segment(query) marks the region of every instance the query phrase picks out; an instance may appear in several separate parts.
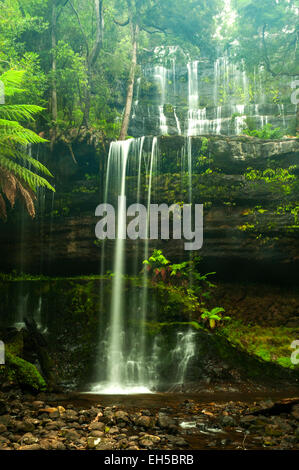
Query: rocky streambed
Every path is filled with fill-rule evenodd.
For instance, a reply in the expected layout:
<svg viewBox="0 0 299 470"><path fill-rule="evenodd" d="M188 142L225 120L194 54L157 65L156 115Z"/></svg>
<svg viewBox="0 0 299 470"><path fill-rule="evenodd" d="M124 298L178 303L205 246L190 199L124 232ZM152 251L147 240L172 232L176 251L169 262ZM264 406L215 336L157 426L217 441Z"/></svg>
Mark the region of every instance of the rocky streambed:
<svg viewBox="0 0 299 470"><path fill-rule="evenodd" d="M284 394L293 398L282 398L281 394L273 393L270 399L268 393L252 394L213 392L194 395L172 394L156 394L144 396L127 396L117 397L109 396L40 394L36 396L24 394L18 391L0 392L0 450L7 450L163 450L226 449L230 450L277 449L299 449L299 398L294 398L294 390Z"/></svg>

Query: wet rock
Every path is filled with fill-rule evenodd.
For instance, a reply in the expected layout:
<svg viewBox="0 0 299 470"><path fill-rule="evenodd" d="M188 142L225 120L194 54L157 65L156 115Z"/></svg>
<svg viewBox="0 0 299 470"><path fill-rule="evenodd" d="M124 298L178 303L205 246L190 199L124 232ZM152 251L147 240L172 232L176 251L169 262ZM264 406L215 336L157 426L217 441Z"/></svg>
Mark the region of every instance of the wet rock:
<svg viewBox="0 0 299 470"><path fill-rule="evenodd" d="M111 408L106 408L104 411L103 415L105 419L106 422L109 423L113 423L114 421L115 416L113 410L112 412Z"/></svg>
<svg viewBox="0 0 299 470"><path fill-rule="evenodd" d="M222 426L227 427L232 427L236 426L236 420L231 416L227 415L222 417L221 416L220 422Z"/></svg>
<svg viewBox="0 0 299 470"><path fill-rule="evenodd" d="M230 444L232 442L228 439L222 439L221 441L221 445L224 446L226 446Z"/></svg>
<svg viewBox="0 0 299 470"><path fill-rule="evenodd" d="M4 437L5 436L0 436L0 447L2 447L2 446L10 444L10 440Z"/></svg>
<svg viewBox="0 0 299 470"><path fill-rule="evenodd" d="M93 430L92 430L90 434L92 438L93 437L97 438L101 438L106 434L103 431Z"/></svg>
<svg viewBox="0 0 299 470"><path fill-rule="evenodd" d="M176 428L175 422L173 419L166 415L162 414L160 414L158 418L158 423L157 421L158 426L164 429L172 429Z"/></svg>
<svg viewBox="0 0 299 470"><path fill-rule="evenodd" d="M5 432L7 432L7 426L3 424L0 424L0 434L1 434Z"/></svg>
<svg viewBox="0 0 299 470"><path fill-rule="evenodd" d="M14 426L15 430L21 432L26 433L31 432L35 430L35 428L34 424L30 421L29 420L26 420L22 421L15 421Z"/></svg>
<svg viewBox="0 0 299 470"><path fill-rule="evenodd" d="M135 424L138 426L149 429L150 428L153 426L152 419L148 416L141 416L136 420Z"/></svg>
<svg viewBox="0 0 299 470"><path fill-rule="evenodd" d="M118 434L119 432L119 428L115 426L113 427L111 427L108 432L108 434Z"/></svg>
<svg viewBox="0 0 299 470"><path fill-rule="evenodd" d="M20 446L18 450L25 451L34 451L41 450L41 448L39 444L31 444L33 445L28 445Z"/></svg>
<svg viewBox="0 0 299 470"><path fill-rule="evenodd" d="M38 443L39 439L31 433L27 433L23 435L23 436L20 440L20 444L23 445L30 445Z"/></svg>
<svg viewBox="0 0 299 470"><path fill-rule="evenodd" d="M102 439L100 443L96 446L95 450L111 450L115 449L115 441L107 439Z"/></svg>
<svg viewBox="0 0 299 470"><path fill-rule="evenodd" d="M100 444L101 440L101 438L95 437L88 437L87 440L87 445L88 449L94 449Z"/></svg>
<svg viewBox="0 0 299 470"><path fill-rule="evenodd" d="M291 414L295 419L299 421L299 405L297 405L293 406L293 408Z"/></svg>
<svg viewBox="0 0 299 470"><path fill-rule="evenodd" d="M60 441L59 440L45 439L41 439L39 443L41 449L44 450L65 450L66 448L64 444Z"/></svg>
<svg viewBox="0 0 299 470"><path fill-rule="evenodd" d="M129 420L129 416L128 413L125 412L120 410L115 413L115 418L118 423L121 422L125 422L126 424Z"/></svg>
<svg viewBox="0 0 299 470"><path fill-rule="evenodd" d="M76 442L80 441L80 436L77 431L76 431L73 429L64 429L61 434L67 441L71 441Z"/></svg>
<svg viewBox="0 0 299 470"><path fill-rule="evenodd" d="M247 428L251 425L257 422L257 417L252 415L247 415L240 418L240 425Z"/></svg>
<svg viewBox="0 0 299 470"><path fill-rule="evenodd" d="M104 431L106 426L105 423L101 422L94 422L89 425L89 430L92 431Z"/></svg>
<svg viewBox="0 0 299 470"><path fill-rule="evenodd" d="M4 415L9 412L9 408L4 400L0 400L0 415Z"/></svg>
<svg viewBox="0 0 299 470"><path fill-rule="evenodd" d="M116 448L121 449L126 449L128 446L128 440L126 439L122 439L120 440L119 440L116 446Z"/></svg>
<svg viewBox="0 0 299 470"><path fill-rule="evenodd" d="M0 416L0 424L5 424L3 425L9 426L12 421L13 421L9 414L4 415Z"/></svg>
<svg viewBox="0 0 299 470"><path fill-rule="evenodd" d="M173 443L175 446L182 447L188 447L189 445L186 440L181 437L179 437L175 439Z"/></svg>
<svg viewBox="0 0 299 470"><path fill-rule="evenodd" d="M143 439L139 441L140 446L145 448L149 449L153 448L154 444L153 441L147 438L148 439Z"/></svg>
<svg viewBox="0 0 299 470"><path fill-rule="evenodd" d="M264 431L267 436L271 436L275 437L276 436L280 436L284 434L284 431L277 425L268 425L265 427L265 431Z"/></svg>
<svg viewBox="0 0 299 470"><path fill-rule="evenodd" d="M65 420L69 422L73 422L77 420L78 418L78 414L73 410L70 409L66 410L64 417Z"/></svg>
<svg viewBox="0 0 299 470"><path fill-rule="evenodd" d="M32 404L32 408L36 410L40 410L39 409L44 407L44 405L45 405L43 401L35 400L37 401L33 401Z"/></svg>

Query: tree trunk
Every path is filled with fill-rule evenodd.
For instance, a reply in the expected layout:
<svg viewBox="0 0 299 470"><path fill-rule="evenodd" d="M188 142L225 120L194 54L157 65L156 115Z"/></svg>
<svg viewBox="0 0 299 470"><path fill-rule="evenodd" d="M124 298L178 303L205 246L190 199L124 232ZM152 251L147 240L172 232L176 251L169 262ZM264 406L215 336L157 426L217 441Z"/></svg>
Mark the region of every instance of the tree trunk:
<svg viewBox="0 0 299 470"><path fill-rule="evenodd" d="M127 136L131 113L133 98L135 78L136 69L137 65L137 45L138 39L139 29L138 25L132 25L132 56L130 73L128 86L127 93L125 109L122 124L119 140L125 140L126 136Z"/></svg>
<svg viewBox="0 0 299 470"><path fill-rule="evenodd" d="M88 80L85 101L84 113L83 120L83 124L87 127L89 127L89 118L91 103L91 96L92 78L93 70L101 49L103 41L104 22L103 17L103 0L94 0L95 11L96 21L96 36L94 44L92 50L89 55L87 50L87 56Z"/></svg>
<svg viewBox="0 0 299 470"><path fill-rule="evenodd" d="M58 113L57 98L56 75L57 64L56 57L56 49L57 41L56 34L57 18L57 14L56 1L54 0L52 2L52 20L51 35L52 57L52 75L53 73L52 82L52 92L51 107L52 119L54 123L54 126L52 130L51 144L52 149L56 138L56 124Z"/></svg>
<svg viewBox="0 0 299 470"><path fill-rule="evenodd" d="M299 135L299 104L297 104L296 120L296 134Z"/></svg>

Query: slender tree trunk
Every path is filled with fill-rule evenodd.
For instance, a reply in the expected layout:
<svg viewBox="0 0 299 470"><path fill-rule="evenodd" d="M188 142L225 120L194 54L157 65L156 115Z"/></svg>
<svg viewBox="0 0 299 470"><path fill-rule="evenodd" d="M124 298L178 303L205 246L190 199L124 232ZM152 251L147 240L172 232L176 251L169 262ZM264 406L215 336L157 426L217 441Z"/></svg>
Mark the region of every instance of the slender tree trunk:
<svg viewBox="0 0 299 470"><path fill-rule="evenodd" d="M89 126L89 118L91 103L91 71L92 70L88 69L87 74L88 75L87 82L87 88L85 94L85 101L84 110L83 121L83 125L88 128Z"/></svg>
<svg viewBox="0 0 299 470"><path fill-rule="evenodd" d="M96 35L94 44L91 52L89 53L87 50L87 56L88 80L85 101L84 114L83 119L83 123L87 128L89 125L89 118L91 103L91 98L92 78L93 70L101 49L103 41L104 22L103 11L103 0L94 0L94 4L96 21Z"/></svg>
<svg viewBox="0 0 299 470"><path fill-rule="evenodd" d="M132 56L130 73L127 92L126 103L125 108L119 140L124 140L127 136L131 113L133 98L135 78L136 69L137 65L137 45L138 39L139 29L138 25L132 25Z"/></svg>
<svg viewBox="0 0 299 470"><path fill-rule="evenodd" d="M299 134L299 104L297 104L296 120L296 133Z"/></svg>
<svg viewBox="0 0 299 470"><path fill-rule="evenodd" d="M52 119L55 124L52 130L51 144L52 149L56 138L56 123L58 114L57 95L56 76L55 78L57 68L56 53L57 38L56 36L57 16L57 12L56 1L54 0L52 2L52 20L51 35L52 57L52 72L53 76L52 81L52 92L51 107Z"/></svg>

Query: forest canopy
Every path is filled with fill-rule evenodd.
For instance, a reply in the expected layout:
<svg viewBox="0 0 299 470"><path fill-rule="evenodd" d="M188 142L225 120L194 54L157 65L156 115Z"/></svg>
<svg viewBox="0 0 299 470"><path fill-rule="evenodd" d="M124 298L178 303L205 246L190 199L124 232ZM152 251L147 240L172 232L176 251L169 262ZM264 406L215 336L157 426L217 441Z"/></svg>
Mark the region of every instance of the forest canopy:
<svg viewBox="0 0 299 470"><path fill-rule="evenodd" d="M11 69L24 71L25 102L46 108L34 125L53 143L59 137L67 135L71 129L96 128L104 138L125 138L127 134L135 83L141 66L148 58L148 54L158 46L177 45L187 52L190 58L216 57L220 50L230 51L237 62L244 61L249 71L262 65L273 80L283 75L295 78L298 73L298 9L294 0L266 0L262 2L255 0L224 1L220 0L64 0L2 0L0 11L0 73Z"/></svg>

